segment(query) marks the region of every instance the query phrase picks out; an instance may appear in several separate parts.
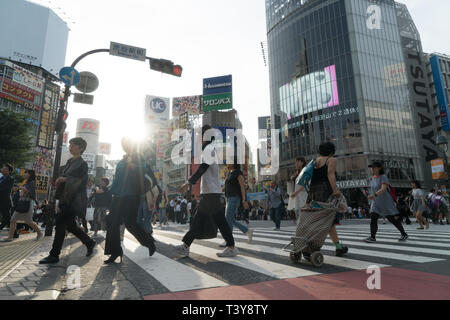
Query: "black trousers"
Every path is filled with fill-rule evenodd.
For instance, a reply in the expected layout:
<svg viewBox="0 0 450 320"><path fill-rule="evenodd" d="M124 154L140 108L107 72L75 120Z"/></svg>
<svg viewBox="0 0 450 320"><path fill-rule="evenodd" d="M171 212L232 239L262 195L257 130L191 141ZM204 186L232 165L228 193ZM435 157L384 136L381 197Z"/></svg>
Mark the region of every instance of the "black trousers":
<svg viewBox="0 0 450 320"><path fill-rule="evenodd" d="M9 226L10 222L11 214L11 206L6 203L7 204L0 203L0 207L1 223L4 226ZM7 202L6 200L5 202Z"/></svg>
<svg viewBox="0 0 450 320"><path fill-rule="evenodd" d="M126 228L139 242L142 246L149 247L155 242L151 234L146 232L142 227L137 224L137 218L140 201L140 196L128 196L126 197L114 197L111 206L110 214L107 217L107 230L105 242L105 255L110 255L119 256L123 255L123 250L120 243L120 226L124 223Z"/></svg>
<svg viewBox="0 0 450 320"><path fill-rule="evenodd" d="M56 215L55 224L55 235L50 255L55 257L59 257L63 244L66 232L66 230L75 235L84 245L88 246L93 244L95 242L77 225L75 215L70 214L70 212L62 206L60 213Z"/></svg>
<svg viewBox="0 0 450 320"><path fill-rule="evenodd" d="M401 235L406 235L406 233L402 225L400 216L386 216L386 219L394 225L401 233ZM371 215L371 237L375 239L377 231L378 231L378 220L380 217L380 215L376 213L372 212Z"/></svg>
<svg viewBox="0 0 450 320"><path fill-rule="evenodd" d="M230 228L225 216L224 210L222 205L220 201L220 194L207 194L200 197L202 197L199 203L198 208L196 215L200 215L197 218L201 219L201 215L212 215L213 218L219 230L226 242L228 246L234 246L235 242ZM187 232L182 241L189 247L195 239L197 231L196 229L196 225L194 222L191 229Z"/></svg>

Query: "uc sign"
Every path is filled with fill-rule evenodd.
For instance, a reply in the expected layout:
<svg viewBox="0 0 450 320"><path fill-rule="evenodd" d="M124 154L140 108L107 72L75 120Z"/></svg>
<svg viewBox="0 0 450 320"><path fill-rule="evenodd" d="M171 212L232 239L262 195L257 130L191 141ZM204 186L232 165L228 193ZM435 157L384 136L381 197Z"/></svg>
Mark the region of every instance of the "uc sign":
<svg viewBox="0 0 450 320"><path fill-rule="evenodd" d="M166 104L162 99L156 98L150 101L150 107L154 112L159 113L163 113L166 109L167 108Z"/></svg>

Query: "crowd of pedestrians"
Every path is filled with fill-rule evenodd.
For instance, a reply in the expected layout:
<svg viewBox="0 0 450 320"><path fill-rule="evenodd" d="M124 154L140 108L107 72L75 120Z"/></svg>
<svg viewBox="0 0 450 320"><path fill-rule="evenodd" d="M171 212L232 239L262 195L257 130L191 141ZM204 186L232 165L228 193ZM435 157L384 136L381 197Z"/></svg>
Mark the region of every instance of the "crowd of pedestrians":
<svg viewBox="0 0 450 320"><path fill-rule="evenodd" d="M42 238L44 227L46 236L51 236L54 228L55 234L51 251L40 263L57 263L67 232L73 233L86 247L88 257L92 255L99 231L106 231L104 254L109 256L104 264L111 264L124 255L122 247L125 227L142 245L148 248L151 257L156 250L153 229L157 224L162 229L171 225L189 225L189 229L176 249L181 256L188 257L190 247L194 240L215 238L219 229L225 242L218 246L226 248L216 254L220 257L233 257L239 254L233 235L233 228L237 227L248 239L249 244L253 239L253 229L249 227L250 220L272 220L276 231L281 229L281 220L291 219L295 224L299 224L302 207L315 201L329 202L342 196L337 186L335 147L330 141L318 145L318 157L314 160L310 185L308 189L296 182L308 165L306 159L300 156L295 159L295 173L288 179L287 195L274 180L266 190L266 200L249 201L242 171L236 160L228 166L228 173L223 191L219 178L218 161L209 162L204 158L198 169L178 191L184 196L170 197L158 186L158 194L150 199L143 183L144 173L150 176L152 188L158 185L153 173L140 152L138 145L128 138L122 138L122 145L125 155L117 165L114 181L102 177L96 187L94 180L89 180L87 163L81 157L87 146L86 140L75 138L69 141L69 148L72 158L68 160L55 184L57 189L53 200L38 202L36 198L36 178L34 170L26 170L23 183L15 185L12 175L14 168L8 164L2 165L0 181L0 208L1 220L0 229L9 228L8 236L1 241L12 242L24 233L35 232L37 241ZM400 232L399 241L406 241L408 236L402 224L412 224L410 217L414 217L420 230L429 229L431 224L449 224L448 201L439 189L433 189L427 194L422 188L419 181L411 181L411 192L397 197L389 181L382 163L374 162L369 166L372 172L367 196L370 207L349 208L344 215L337 213L328 234L336 249L336 256L343 256L350 250L340 242L336 228L341 218L370 218L370 236L362 240L371 243L375 243L379 220L391 222ZM185 192L199 181L201 190L199 200ZM215 157L213 140L203 142L202 150ZM212 127L206 125L202 129L202 134ZM89 236L88 221L93 235Z"/></svg>

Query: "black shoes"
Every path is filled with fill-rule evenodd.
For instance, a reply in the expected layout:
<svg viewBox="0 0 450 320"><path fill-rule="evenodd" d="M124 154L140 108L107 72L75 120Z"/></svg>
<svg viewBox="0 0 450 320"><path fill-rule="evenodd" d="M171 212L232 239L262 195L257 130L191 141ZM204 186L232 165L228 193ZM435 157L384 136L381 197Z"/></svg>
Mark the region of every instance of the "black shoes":
<svg viewBox="0 0 450 320"><path fill-rule="evenodd" d="M152 239L151 243L149 247L149 255L150 257L153 256L154 252L155 254L156 249L155 245L155 241L153 237L151 237Z"/></svg>
<svg viewBox="0 0 450 320"><path fill-rule="evenodd" d="M54 256L49 255L49 256L39 261L39 264L48 264L55 263L59 262L59 258Z"/></svg>
<svg viewBox="0 0 450 320"><path fill-rule="evenodd" d="M336 256L340 257L347 253L348 251L348 247L344 246L343 245L341 249L336 249Z"/></svg>
<svg viewBox="0 0 450 320"><path fill-rule="evenodd" d="M122 255L111 255L109 259L103 262L106 264L109 264L114 263L117 258L120 257L120 263L122 263Z"/></svg>
<svg viewBox="0 0 450 320"><path fill-rule="evenodd" d="M400 239L397 241L403 242L401 241L406 241L407 240L409 236L406 234L404 235L402 235Z"/></svg>
<svg viewBox="0 0 450 320"><path fill-rule="evenodd" d="M94 241L90 244L92 245L87 246L87 252L86 257L90 257L92 255L94 247L96 246L96 242Z"/></svg>

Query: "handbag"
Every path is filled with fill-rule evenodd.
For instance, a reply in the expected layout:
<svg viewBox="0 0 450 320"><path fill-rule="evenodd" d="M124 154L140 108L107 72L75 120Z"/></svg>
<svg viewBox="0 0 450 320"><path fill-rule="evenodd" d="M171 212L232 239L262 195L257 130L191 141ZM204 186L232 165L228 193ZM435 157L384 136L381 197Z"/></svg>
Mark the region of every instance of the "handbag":
<svg viewBox="0 0 450 320"><path fill-rule="evenodd" d="M86 221L93 221L94 219L94 214L95 208L91 207L89 207L88 209L87 207L86 214Z"/></svg>
<svg viewBox="0 0 450 320"><path fill-rule="evenodd" d="M205 239L213 239L217 237L218 228L214 220L212 215L207 212L199 210L200 205L196 210L194 215L192 219L192 229L195 230L195 238L200 240Z"/></svg>

